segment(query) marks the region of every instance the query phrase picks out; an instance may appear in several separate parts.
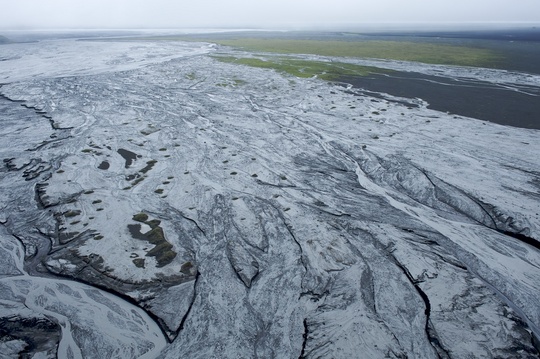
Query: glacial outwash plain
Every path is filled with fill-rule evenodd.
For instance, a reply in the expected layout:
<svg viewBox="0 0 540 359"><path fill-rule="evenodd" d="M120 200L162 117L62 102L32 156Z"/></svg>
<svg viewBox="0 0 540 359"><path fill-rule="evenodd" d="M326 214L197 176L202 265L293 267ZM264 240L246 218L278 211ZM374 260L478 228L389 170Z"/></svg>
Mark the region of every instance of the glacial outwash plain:
<svg viewBox="0 0 540 359"><path fill-rule="evenodd" d="M362 37L342 32L329 35L245 34L93 39L54 38L31 42L4 41L0 46L0 358L539 358L540 335L540 72L506 59L507 46L530 46L518 41L500 46L473 46L467 41Z"/></svg>

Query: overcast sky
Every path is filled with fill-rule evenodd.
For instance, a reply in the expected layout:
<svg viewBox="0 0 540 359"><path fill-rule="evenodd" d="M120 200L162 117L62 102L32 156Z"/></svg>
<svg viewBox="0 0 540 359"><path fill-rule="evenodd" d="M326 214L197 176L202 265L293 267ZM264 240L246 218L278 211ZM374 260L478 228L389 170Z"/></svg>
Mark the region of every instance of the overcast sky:
<svg viewBox="0 0 540 359"><path fill-rule="evenodd" d="M540 23L540 0L326 0L0 0L0 28L26 27L32 28L170 28L235 26L240 27L295 27L319 25L323 27L331 27L342 24L390 23L455 22L533 22Z"/></svg>

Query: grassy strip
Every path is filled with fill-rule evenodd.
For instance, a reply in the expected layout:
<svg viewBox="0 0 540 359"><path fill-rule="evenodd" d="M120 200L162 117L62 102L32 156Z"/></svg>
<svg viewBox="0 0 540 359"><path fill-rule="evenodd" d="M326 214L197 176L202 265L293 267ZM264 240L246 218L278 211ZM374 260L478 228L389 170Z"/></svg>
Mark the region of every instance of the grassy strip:
<svg viewBox="0 0 540 359"><path fill-rule="evenodd" d="M200 41L241 48L248 51L261 52L268 52L286 54L308 54L325 56L367 58L420 62L432 64L503 68L504 56L496 51L468 46L460 46L430 42L399 41L381 40L339 40L328 40L268 37L258 37L251 34L236 34L227 36L197 35L160 36L125 39L115 39L115 41Z"/></svg>
<svg viewBox="0 0 540 359"><path fill-rule="evenodd" d="M136 38L128 40L169 41L186 41L209 42L243 49L248 51L290 54L311 54L325 56L342 57L371 58L419 62L433 64L502 68L501 65L504 61L504 56L492 50L472 47L426 42L378 40L322 40L255 36L251 34L237 34L230 36L200 36L188 35Z"/></svg>
<svg viewBox="0 0 540 359"><path fill-rule="evenodd" d="M379 68L344 63L332 62L314 61L293 59L282 57L247 58L242 58L227 56L215 56L216 59L223 62L245 65L255 67L271 69L290 74L297 77L304 78L309 78L315 76L322 79L331 81L346 76L364 76L373 73L389 72Z"/></svg>
<svg viewBox="0 0 540 359"><path fill-rule="evenodd" d="M492 66L501 59L493 51L470 47L441 44L393 41L341 41L337 40L333 41L313 40L285 39L250 38L236 38L234 39L206 39L209 41L229 46L238 47L250 51L290 54L313 54L325 56L344 57L373 58L420 62L434 64L460 65L467 66Z"/></svg>

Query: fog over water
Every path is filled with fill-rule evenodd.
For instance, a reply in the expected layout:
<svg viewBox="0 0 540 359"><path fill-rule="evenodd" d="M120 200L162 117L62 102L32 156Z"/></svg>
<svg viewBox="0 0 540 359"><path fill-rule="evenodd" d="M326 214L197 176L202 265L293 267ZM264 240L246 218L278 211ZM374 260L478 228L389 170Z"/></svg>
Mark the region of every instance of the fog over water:
<svg viewBox="0 0 540 359"><path fill-rule="evenodd" d="M0 0L0 28L175 28L198 27L260 27L307 28L311 27L332 28L346 25L404 23L424 24L443 23L540 23L540 2L536 0L474 0L436 0L432 1L418 0L403 1L395 0L366 1L344 0L297 0L293 1L279 0L272 1L218 0L182 1L164 0L95 0L91 1L73 0Z"/></svg>

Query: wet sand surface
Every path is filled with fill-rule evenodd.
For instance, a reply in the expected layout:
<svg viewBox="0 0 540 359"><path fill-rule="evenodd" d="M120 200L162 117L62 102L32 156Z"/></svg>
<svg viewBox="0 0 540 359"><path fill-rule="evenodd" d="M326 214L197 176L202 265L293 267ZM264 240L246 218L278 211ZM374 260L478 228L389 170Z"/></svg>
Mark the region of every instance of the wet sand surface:
<svg viewBox="0 0 540 359"><path fill-rule="evenodd" d="M368 91L380 92L406 98L420 98L428 102L430 108L459 115L515 127L534 129L540 129L540 88L524 87L518 91L489 83L463 79L452 79L415 73L396 72L391 74L376 74L364 77L351 77L341 78L340 81Z"/></svg>

